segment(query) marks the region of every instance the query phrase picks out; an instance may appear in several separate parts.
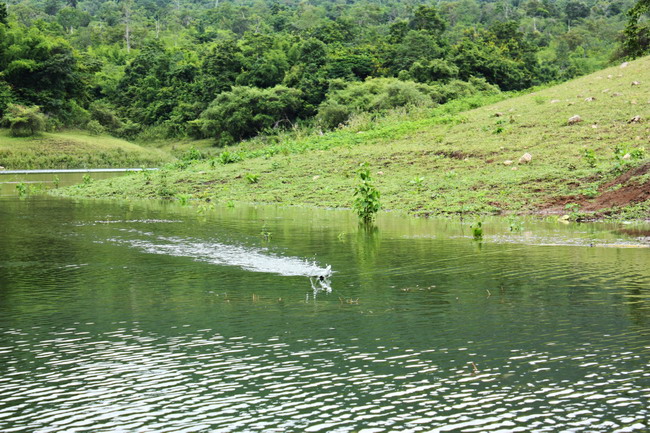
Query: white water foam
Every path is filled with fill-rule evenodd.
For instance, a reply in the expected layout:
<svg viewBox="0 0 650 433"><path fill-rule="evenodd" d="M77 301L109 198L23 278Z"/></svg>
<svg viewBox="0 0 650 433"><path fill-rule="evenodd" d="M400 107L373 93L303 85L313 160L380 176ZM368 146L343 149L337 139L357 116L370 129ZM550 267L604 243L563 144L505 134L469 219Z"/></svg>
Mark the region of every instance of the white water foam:
<svg viewBox="0 0 650 433"><path fill-rule="evenodd" d="M287 276L323 277L328 278L331 274L331 268L318 265L315 261L311 262L302 258L281 256L259 249L236 245L231 245L214 242L204 242L190 239L159 237L156 241L142 240L117 240L148 253L192 258L197 261L220 265L235 266L248 271L271 273Z"/></svg>

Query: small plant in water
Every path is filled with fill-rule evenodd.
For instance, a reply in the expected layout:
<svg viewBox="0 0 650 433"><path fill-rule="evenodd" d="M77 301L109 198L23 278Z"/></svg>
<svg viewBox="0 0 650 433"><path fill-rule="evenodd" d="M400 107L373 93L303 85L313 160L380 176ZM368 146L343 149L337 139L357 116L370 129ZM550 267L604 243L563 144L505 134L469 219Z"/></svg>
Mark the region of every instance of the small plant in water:
<svg viewBox="0 0 650 433"><path fill-rule="evenodd" d="M513 215L508 218L510 231L517 232L521 231L523 228L523 223L521 219L516 216Z"/></svg>
<svg viewBox="0 0 650 433"><path fill-rule="evenodd" d="M83 185L87 185L91 184L93 180L90 174L84 174L82 178Z"/></svg>
<svg viewBox="0 0 650 433"><path fill-rule="evenodd" d="M579 211L581 206L577 203L568 203L565 205L565 209L569 212L568 216L568 219L573 221L580 222L584 220L585 218L585 214Z"/></svg>
<svg viewBox="0 0 650 433"><path fill-rule="evenodd" d="M476 223L471 226L472 230L473 238L476 241L482 241L483 239L483 234L482 221L477 221Z"/></svg>
<svg viewBox="0 0 650 433"><path fill-rule="evenodd" d="M176 198L182 206L184 206L188 204L191 198L191 195L189 194L178 194L177 193Z"/></svg>
<svg viewBox="0 0 650 433"><path fill-rule="evenodd" d="M355 189L354 194L355 198L354 203L354 208L361 221L366 224L371 223L380 208L380 194L376 187L371 182L370 172L366 164L362 164L358 172L360 182Z"/></svg>
<svg viewBox="0 0 650 433"><path fill-rule="evenodd" d="M267 229L266 225L264 225L260 233L260 235L264 241L268 242L270 241L272 236L272 232L271 232Z"/></svg>
<svg viewBox="0 0 650 433"><path fill-rule="evenodd" d="M226 204L227 207L230 208L234 208L235 206L235 204L233 200L229 200Z"/></svg>
<svg viewBox="0 0 650 433"><path fill-rule="evenodd" d="M28 189L26 185L22 182L21 182L16 185L16 189L19 197L22 198L26 196L28 192Z"/></svg>
<svg viewBox="0 0 650 433"><path fill-rule="evenodd" d="M60 183L60 179L58 175L54 175L56 176L53 179L53 185L55 189L58 188L59 188Z"/></svg>

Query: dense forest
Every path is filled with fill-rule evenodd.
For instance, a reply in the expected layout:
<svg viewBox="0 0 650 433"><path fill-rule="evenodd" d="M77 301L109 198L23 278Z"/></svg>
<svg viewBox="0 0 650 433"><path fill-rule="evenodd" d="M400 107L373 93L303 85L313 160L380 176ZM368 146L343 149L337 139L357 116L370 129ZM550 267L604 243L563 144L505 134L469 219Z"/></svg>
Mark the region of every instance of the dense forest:
<svg viewBox="0 0 650 433"><path fill-rule="evenodd" d="M0 115L16 135L72 127L134 139L189 137L212 138L220 145L298 125L309 125L325 130L344 124L357 112L379 113L398 107L431 106L474 93L519 90L546 83L561 81L593 71L629 54L622 40L632 0L458 0L424 4L411 0L314 0L308 1L204 0L24 0L0 5Z"/></svg>

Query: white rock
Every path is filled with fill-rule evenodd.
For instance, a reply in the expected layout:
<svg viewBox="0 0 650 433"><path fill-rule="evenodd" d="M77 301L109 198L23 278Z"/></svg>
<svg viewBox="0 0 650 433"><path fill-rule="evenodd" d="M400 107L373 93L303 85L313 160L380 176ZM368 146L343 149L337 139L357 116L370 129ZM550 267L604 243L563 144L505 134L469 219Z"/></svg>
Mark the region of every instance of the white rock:
<svg viewBox="0 0 650 433"><path fill-rule="evenodd" d="M571 125L573 125L581 122L584 120L578 115L574 115L568 119L568 124Z"/></svg>
<svg viewBox="0 0 650 433"><path fill-rule="evenodd" d="M627 67L629 63L627 62L623 62L620 66L620 68L625 68Z"/></svg>
<svg viewBox="0 0 650 433"><path fill-rule="evenodd" d="M513 161L511 160L507 160L502 163L507 166L514 164L513 163Z"/></svg>
<svg viewBox="0 0 650 433"><path fill-rule="evenodd" d="M627 122L630 123L640 123L641 119L641 117L640 115L636 115Z"/></svg>
<svg viewBox="0 0 650 433"><path fill-rule="evenodd" d="M634 81L630 84L633 86L637 86L640 85L640 82L638 81Z"/></svg>
<svg viewBox="0 0 650 433"><path fill-rule="evenodd" d="M529 153L524 153L519 159L519 164L527 164L531 162L532 160L532 155Z"/></svg>
<svg viewBox="0 0 650 433"><path fill-rule="evenodd" d="M629 160L631 159L631 155L628 153L627 153L621 158L624 160Z"/></svg>

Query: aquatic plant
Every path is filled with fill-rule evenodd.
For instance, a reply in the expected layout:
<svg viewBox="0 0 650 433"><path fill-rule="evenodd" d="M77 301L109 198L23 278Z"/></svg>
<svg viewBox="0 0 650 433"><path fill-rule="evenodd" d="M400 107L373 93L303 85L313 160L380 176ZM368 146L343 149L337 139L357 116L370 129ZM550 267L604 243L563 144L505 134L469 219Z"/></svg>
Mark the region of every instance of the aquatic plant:
<svg viewBox="0 0 650 433"><path fill-rule="evenodd" d="M26 185L22 182L21 182L16 185L16 189L19 197L22 198L26 196L28 192L28 189Z"/></svg>
<svg viewBox="0 0 650 433"><path fill-rule="evenodd" d="M521 231L523 227L523 223L521 219L515 215L511 215L513 216L508 217L509 227L510 231L517 232Z"/></svg>
<svg viewBox="0 0 650 433"><path fill-rule="evenodd" d="M267 228L266 225L264 225L260 233L260 237L261 236L263 240L267 242L271 240L272 234Z"/></svg>
<svg viewBox="0 0 650 433"><path fill-rule="evenodd" d="M362 164L357 173L361 182L356 187L354 193L355 198L353 206L362 223L367 224L373 221L375 214L380 210L380 193L377 189L371 182L370 172L366 164Z"/></svg>
<svg viewBox="0 0 650 433"><path fill-rule="evenodd" d="M184 206L188 204L192 196L189 194L178 194L175 196L176 198L182 206Z"/></svg>
<svg viewBox="0 0 650 433"><path fill-rule="evenodd" d="M82 178L83 185L87 185L91 184L93 180L90 174L84 174Z"/></svg>
<svg viewBox="0 0 650 433"><path fill-rule="evenodd" d="M473 238L476 241L482 241L483 239L483 234L482 221L477 221L476 223L471 226L472 230Z"/></svg>
<svg viewBox="0 0 650 433"><path fill-rule="evenodd" d="M54 188L59 188L60 183L60 179L58 175L55 175L53 179L53 182Z"/></svg>

